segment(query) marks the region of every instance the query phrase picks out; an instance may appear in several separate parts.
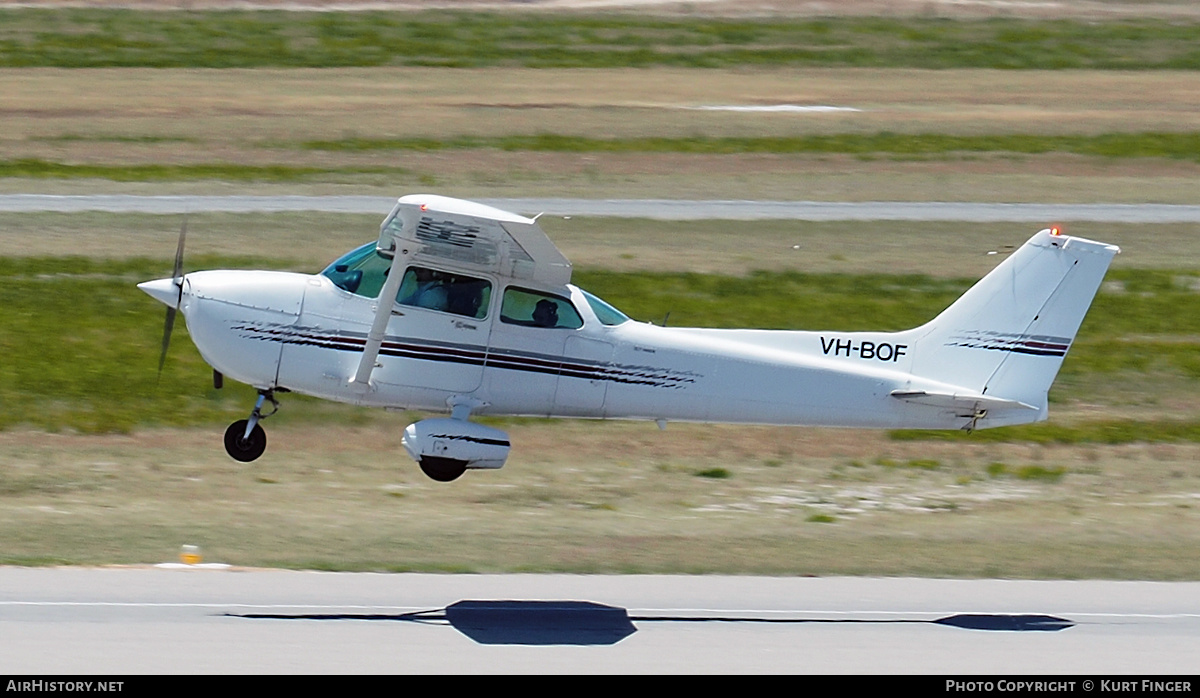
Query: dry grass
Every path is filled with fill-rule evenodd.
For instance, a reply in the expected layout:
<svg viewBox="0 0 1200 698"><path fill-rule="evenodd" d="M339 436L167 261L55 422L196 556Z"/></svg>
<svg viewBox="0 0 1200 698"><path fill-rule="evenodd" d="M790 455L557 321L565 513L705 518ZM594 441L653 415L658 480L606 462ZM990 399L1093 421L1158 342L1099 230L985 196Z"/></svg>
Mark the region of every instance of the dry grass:
<svg viewBox="0 0 1200 698"><path fill-rule="evenodd" d="M1200 130L1200 73L865 70L704 70L704 80L679 70L481 70L373 69L204 71L116 69L108 70L0 70L0 159L32 158L64 163L117 165L223 163L252 166L403 168L382 174L344 174L301 186L257 185L252 190L299 192L436 190L469 196L534 195L786 198L851 200L886 199L1124 201L1195 202L1200 164L1157 160L1118 161L1072 156L978 156L915 160L829 156L537 153L474 149L428 152L377 150L338 152L300 148L308 140L431 138L549 133L593 137L790 136L827 133L1090 134L1117 131ZM755 114L698 111L681 108L709 104L776 104L781 103L848 105L864 111L808 114ZM0 185L5 191L139 191L145 185L10 179ZM246 187L206 182L167 185L171 191L217 193Z"/></svg>
<svg viewBox="0 0 1200 698"><path fill-rule="evenodd" d="M673 69L480 69L365 68L312 70L6 69L0 72L6 140L22 140L70 135L182 138L206 143L239 145L261 141L291 142L344 136L382 137L528 134L542 132L606 137L704 135L712 137L848 132L1033 133L1040 134L1199 129L1200 75L1184 72L807 69L706 70L698 80L695 71ZM747 114L688 110L687 106L787 104L851 106L862 112ZM115 144L111 150L123 152L129 144ZM136 159L138 147L125 155Z"/></svg>
<svg viewBox="0 0 1200 698"><path fill-rule="evenodd" d="M220 453L219 433L151 432L123 438L0 433L0 531L6 562L149 563L173 559L182 544L201 545L210 560L237 564L359 569L492 571L538 569L605 572L685 572L1194 579L1200 497L1200 451L1196 445L1063 448L1023 445L919 444L888 442L879 435L821 430L671 425L664 433L649 424L524 422L507 425L516 445L511 463L500 472L472 473L450 486L429 482L401 452L397 424L335 430L276 428L267 458L253 465L238 465ZM703 477L699 472L725 468L728 478Z"/></svg>
<svg viewBox="0 0 1200 698"><path fill-rule="evenodd" d="M837 273L923 274L936 277L968 278L981 276L995 266L999 257L987 253L1023 243L1039 226L1030 224L968 224L952 222L907 222L689 221L685 222L546 216L540 224L578 269L693 272L743 275L756 270ZM317 271L346 251L376 237L381 216L308 213L248 214L203 213L189 215L188 269L200 269L204 255L247 257L247 266L254 267L254 258L289 260L297 271ZM70 254L102 259L149 258L163 260L163 273L169 273L182 216L92 213L66 214L51 213L23 214L0 213L0 257L53 257ZM1067 223L1068 233L1116 244L1124 251L1114 262L1114 268L1195 269L1200 224L1130 225L1110 223Z"/></svg>
<svg viewBox="0 0 1200 698"><path fill-rule="evenodd" d="M261 195L370 195L391 196L430 191L465 198L507 197L640 198L874 201L942 201L1197 204L1200 167L1184 162L1108 162L1058 155L925 162L857 159L845 156L674 155L587 155L485 151L456 151L436 154L406 153L402 160L408 172L379 175L356 174L290 183L251 182L239 183L208 180L161 182L119 182L97 179L0 179L0 193L180 195L256 194Z"/></svg>

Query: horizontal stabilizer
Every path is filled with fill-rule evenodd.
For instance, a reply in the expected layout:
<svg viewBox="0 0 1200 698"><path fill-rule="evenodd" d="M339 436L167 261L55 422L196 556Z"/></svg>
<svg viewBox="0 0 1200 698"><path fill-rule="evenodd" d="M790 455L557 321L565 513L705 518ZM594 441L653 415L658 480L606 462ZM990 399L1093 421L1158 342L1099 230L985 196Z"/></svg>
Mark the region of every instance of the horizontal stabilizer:
<svg viewBox="0 0 1200 698"><path fill-rule="evenodd" d="M1038 411L1038 407L1019 401L999 398L967 392L961 393L954 393L932 392L917 390L895 390L890 393L891 397L913 403L947 409L962 410L973 412L979 410L996 411L1018 409Z"/></svg>

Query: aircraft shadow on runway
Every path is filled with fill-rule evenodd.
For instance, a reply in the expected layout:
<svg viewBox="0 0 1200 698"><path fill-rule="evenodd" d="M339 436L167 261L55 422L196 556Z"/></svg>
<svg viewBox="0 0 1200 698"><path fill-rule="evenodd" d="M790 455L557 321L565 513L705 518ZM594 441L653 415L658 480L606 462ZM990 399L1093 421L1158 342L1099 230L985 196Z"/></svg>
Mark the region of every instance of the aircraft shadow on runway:
<svg viewBox="0 0 1200 698"><path fill-rule="evenodd" d="M637 631L635 623L758 623L781 624L830 623L844 624L929 623L974 630L1023 631L1057 631L1072 627L1073 621L1046 615L1024 614L957 614L934 620L899 619L891 620L850 619L776 618L746 616L630 616L626 609L587 601L565 601L463 600L442 609L399 614L360 614L348 613L326 614L224 614L231 617L251 619L401 621L444 625L448 624L478 643L492 645L613 645Z"/></svg>

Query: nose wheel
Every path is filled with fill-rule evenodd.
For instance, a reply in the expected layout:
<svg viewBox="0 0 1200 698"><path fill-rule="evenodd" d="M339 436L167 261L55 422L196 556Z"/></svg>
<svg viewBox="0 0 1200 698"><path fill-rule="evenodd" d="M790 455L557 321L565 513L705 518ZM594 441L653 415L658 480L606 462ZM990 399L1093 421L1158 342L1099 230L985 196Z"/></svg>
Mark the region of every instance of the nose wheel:
<svg viewBox="0 0 1200 698"><path fill-rule="evenodd" d="M224 443L228 454L233 458L241 462L250 462L256 460L265 452L266 444L266 436L265 431L260 425L256 424L246 432L250 420L238 420L230 425L227 429L224 436Z"/></svg>
<svg viewBox="0 0 1200 698"><path fill-rule="evenodd" d="M266 447L266 434L259 422L278 411L279 404L274 398L272 390L261 391L249 419L236 421L227 428L224 437L224 443L227 453L236 460L242 462L252 462L264 454ZM263 404L269 401L273 407L267 414L262 413Z"/></svg>

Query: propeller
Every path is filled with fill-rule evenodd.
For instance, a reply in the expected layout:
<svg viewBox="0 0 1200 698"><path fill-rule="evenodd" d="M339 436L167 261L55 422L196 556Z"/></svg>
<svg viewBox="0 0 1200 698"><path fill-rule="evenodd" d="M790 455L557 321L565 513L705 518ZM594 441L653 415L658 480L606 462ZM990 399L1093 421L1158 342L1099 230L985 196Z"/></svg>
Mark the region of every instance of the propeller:
<svg viewBox="0 0 1200 698"><path fill-rule="evenodd" d="M158 373L160 379L165 362L178 308L182 301L184 277L182 270L183 266L183 257L187 227L186 213L182 221L173 270L172 281L177 290L176 302L172 305L168 305L165 319Z"/></svg>

